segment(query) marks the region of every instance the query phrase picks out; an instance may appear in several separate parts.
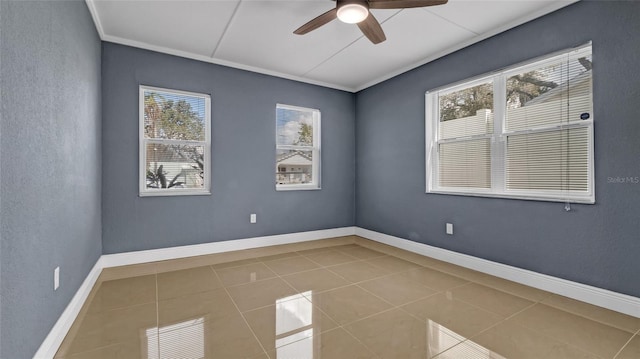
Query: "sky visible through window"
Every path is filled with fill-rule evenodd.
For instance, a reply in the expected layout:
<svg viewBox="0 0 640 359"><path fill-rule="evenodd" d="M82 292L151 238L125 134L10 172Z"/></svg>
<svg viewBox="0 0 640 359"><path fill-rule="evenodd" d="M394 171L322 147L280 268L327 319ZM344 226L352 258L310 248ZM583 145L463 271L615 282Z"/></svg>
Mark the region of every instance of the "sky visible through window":
<svg viewBox="0 0 640 359"><path fill-rule="evenodd" d="M301 111L285 108L278 107L276 111L277 123L277 145L294 145L298 139L302 124L313 126L313 112L309 111Z"/></svg>

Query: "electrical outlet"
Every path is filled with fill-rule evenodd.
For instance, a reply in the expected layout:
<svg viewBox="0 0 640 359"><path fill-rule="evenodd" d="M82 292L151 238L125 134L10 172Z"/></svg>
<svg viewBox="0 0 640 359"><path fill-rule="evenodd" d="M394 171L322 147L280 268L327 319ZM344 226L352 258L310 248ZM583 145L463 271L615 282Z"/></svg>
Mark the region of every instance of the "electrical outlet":
<svg viewBox="0 0 640 359"><path fill-rule="evenodd" d="M257 219L256 214L251 214L250 217L250 223L256 223L257 221Z"/></svg>
<svg viewBox="0 0 640 359"><path fill-rule="evenodd" d="M451 235L453 235L453 224L451 223L446 223L446 234Z"/></svg>
<svg viewBox="0 0 640 359"><path fill-rule="evenodd" d="M58 289L60 284L60 267L56 267L54 270L54 291Z"/></svg>

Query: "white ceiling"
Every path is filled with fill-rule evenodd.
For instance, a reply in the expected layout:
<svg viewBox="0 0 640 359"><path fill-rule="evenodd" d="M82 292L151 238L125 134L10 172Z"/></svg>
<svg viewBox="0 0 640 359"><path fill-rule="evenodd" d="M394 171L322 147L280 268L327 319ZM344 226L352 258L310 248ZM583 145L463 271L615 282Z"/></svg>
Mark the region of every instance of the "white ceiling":
<svg viewBox="0 0 640 359"><path fill-rule="evenodd" d="M86 0L102 40L229 66L354 92L375 84L476 42L573 3L578 0L450 0L447 4L433 7L398 10L372 10L386 34L387 40L379 45L372 44L355 25L344 24L336 20L306 35L296 35L292 32L303 24L335 6L332 0L141 0L128 1L115 0Z"/></svg>

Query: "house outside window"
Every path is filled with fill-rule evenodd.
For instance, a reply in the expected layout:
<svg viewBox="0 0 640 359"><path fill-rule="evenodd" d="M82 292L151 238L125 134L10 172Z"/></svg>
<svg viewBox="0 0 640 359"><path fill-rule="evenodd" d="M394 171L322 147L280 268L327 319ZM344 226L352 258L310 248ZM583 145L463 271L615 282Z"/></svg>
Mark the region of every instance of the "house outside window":
<svg viewBox="0 0 640 359"><path fill-rule="evenodd" d="M426 97L426 169L427 193L435 193L584 203L595 203L594 180L592 74L593 63L591 44L508 68L501 71L427 92Z"/></svg>
<svg viewBox="0 0 640 359"><path fill-rule="evenodd" d="M209 95L145 86L139 86L140 115L139 163L140 177L139 190L140 196L205 195L210 193L210 119L211 115Z"/></svg>
<svg viewBox="0 0 640 359"><path fill-rule="evenodd" d="M277 104L276 109L276 190L307 190L320 189L320 110L281 104Z"/></svg>

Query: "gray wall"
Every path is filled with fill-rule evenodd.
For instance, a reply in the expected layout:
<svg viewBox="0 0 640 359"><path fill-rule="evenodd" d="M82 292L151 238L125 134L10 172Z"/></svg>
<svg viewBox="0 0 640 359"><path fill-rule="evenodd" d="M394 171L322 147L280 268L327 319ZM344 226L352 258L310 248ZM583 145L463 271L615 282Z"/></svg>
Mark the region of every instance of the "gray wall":
<svg viewBox="0 0 640 359"><path fill-rule="evenodd" d="M640 73L638 69L640 26L640 2L587 2L583 1L474 45L358 93L356 111L357 167L356 224L361 227L451 250L635 296L640 296L640 184L608 183L608 177L640 177L640 122L638 118L638 99L640 95ZM593 40L595 133L596 205L572 205L572 212L565 212L561 203L425 194L424 92L428 90L552 52L584 43ZM455 224L454 236L445 235L445 221Z"/></svg>
<svg viewBox="0 0 640 359"><path fill-rule="evenodd" d="M103 253L111 253L186 245L258 236L350 226L354 225L355 179L355 103L353 94L325 88L110 43L103 43L103 143ZM212 101L212 196L138 197L138 88L139 84L211 94ZM322 190L275 192L275 103L280 103L320 109L322 118ZM257 224L249 224L249 213L257 213Z"/></svg>
<svg viewBox="0 0 640 359"><path fill-rule="evenodd" d="M1 292L2 297L0 342L2 346L1 358L28 358L32 357L101 254L101 191L100 120L101 116L100 77L100 41L84 1L62 2L4 1L0 2L1 54L0 81L2 116L0 127L1 180L0 184ZM53 270L58 265L61 270L61 288L53 292Z"/></svg>

